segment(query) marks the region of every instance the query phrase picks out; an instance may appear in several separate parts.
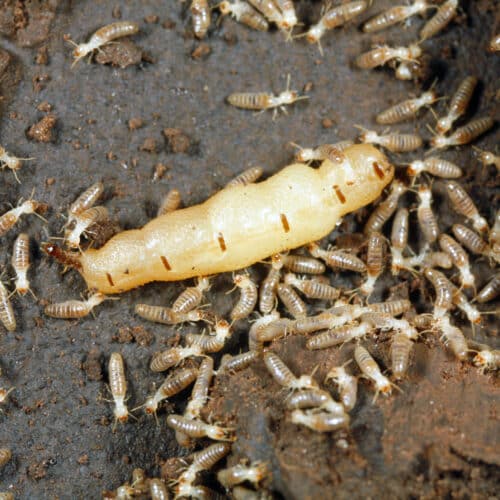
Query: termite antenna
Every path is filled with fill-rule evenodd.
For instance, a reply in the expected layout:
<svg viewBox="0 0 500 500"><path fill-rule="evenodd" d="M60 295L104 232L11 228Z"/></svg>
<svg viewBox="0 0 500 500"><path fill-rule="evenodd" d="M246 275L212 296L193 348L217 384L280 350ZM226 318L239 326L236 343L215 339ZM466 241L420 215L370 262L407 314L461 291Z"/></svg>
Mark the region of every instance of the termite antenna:
<svg viewBox="0 0 500 500"><path fill-rule="evenodd" d="M50 256L54 258L59 262L65 265L76 269L81 271L80 255L74 252L69 252L64 250L57 245L49 242L43 242L41 245L41 249Z"/></svg>

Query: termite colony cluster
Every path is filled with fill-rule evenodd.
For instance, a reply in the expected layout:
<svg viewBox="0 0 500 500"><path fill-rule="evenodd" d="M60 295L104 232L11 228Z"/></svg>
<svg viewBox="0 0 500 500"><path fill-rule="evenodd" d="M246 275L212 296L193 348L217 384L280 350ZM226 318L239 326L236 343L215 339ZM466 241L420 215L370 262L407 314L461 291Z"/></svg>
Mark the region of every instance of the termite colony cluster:
<svg viewBox="0 0 500 500"><path fill-rule="evenodd" d="M252 269L235 266L232 281L240 296L226 319L206 305L213 276L200 276L168 307L140 303L135 305L136 316L165 325L202 324L202 332L184 334L179 344L154 354L149 367L155 374L170 371L159 387L137 408L156 418L166 400L193 386L184 412L168 414L166 421L180 446L193 449L201 442L216 441L184 458L182 467L168 485L160 478L148 478L142 469L134 469L131 480L104 495L108 498L168 498L170 487L177 497L210 498L215 493L201 483L201 475L227 456L238 436L230 422L216 422L205 412L213 384L261 362L274 382L288 392L284 405L286 420L317 432L336 432L347 448L350 414L356 405L359 379L366 379L373 388L373 403L380 394L389 398L404 380L412 361L412 347L434 335L459 361L476 366L482 373L499 370L500 350L470 339L454 323L452 313L463 314L474 327L481 327L481 315L497 311L481 311L475 304L491 303L500 293L500 211L490 221L481 215L466 190L455 180L462 176L463 168L441 157L436 151L469 144L495 125L488 115L461 124L479 79L471 75L458 84L443 116L437 118L434 135L428 140L429 149L419 157L398 166L404 168L364 223L363 234L357 232L345 245L335 248L313 241L298 250L276 252L266 263L267 275L259 284ZM422 44L447 26L457 14L459 0L447 0L439 5L422 0L415 0L412 5L396 6L365 21L362 31L372 33L431 11L415 42L407 47L379 46L358 56L354 64L363 70L390 64L399 80L413 80L418 69ZM216 5L221 15L230 15L254 30L267 31L272 23L290 39L304 38L310 43L318 43L328 30L342 26L370 8L370 1L345 2L336 6L325 6L318 22L302 33L294 33L300 24L292 0L225 0ZM117 230L106 207L97 205L105 186L99 181L83 192L69 208L63 236L65 250L51 241L41 247L66 266L78 269L87 280L86 256L92 253L82 249L82 241L101 247ZM274 343L290 335L302 336L304 348L311 351L338 348L349 342L354 344L353 358L341 365L329 366L326 378L320 382L314 374L294 373L273 350ZM272 479L270 464L256 461L219 469L216 480L236 498L268 498ZM356 173L348 157L356 147L354 139L306 148L297 145L296 162L303 165L334 164L342 173L347 187L356 183ZM108 360L109 388L113 398L115 425L136 418L127 407L127 380L123 355L114 351ZM375 115L377 124L390 125L417 118L422 108L430 108L442 99L432 88ZM426 141L416 134L378 133L360 126L359 143L377 145L391 153L407 153L421 149ZM227 98L230 105L253 110L278 109L307 97L288 88L276 97L266 93L234 93ZM139 27L135 22L121 22L103 27L74 49L74 64L116 38L137 34ZM372 302L371 296L385 291L376 286L388 276L400 277L403 284L416 277L424 299L431 299L427 307L418 309L408 296ZM110 296L98 286L86 299L45 305L45 315L64 319L84 317ZM15 291L22 295L32 291L27 277L30 264L30 236L21 232L15 241L11 263L16 275ZM46 206L30 198L0 216L0 238L13 228L22 214L42 215ZM462 220L443 231L433 210L433 194L435 185L447 194L450 205ZM195 37L205 38L211 23L212 8L206 0L192 0L190 7ZM248 328L248 351L233 355L224 353L216 370L217 352L222 354L236 328L243 329ZM0 320L10 333L17 327L8 289L0 281ZM255 166L226 184L224 193L254 185L264 172ZM478 293L472 255L487 259L495 275ZM368 349L367 339L384 342L389 339L389 366L380 366ZM177 213L182 201L178 189L171 189L158 209L157 217ZM0 147L0 162L17 177L23 161ZM486 167L500 168L500 158L492 152L477 149L478 160ZM389 169L375 161L371 167L376 178L384 179ZM332 187L338 204L345 204L349 195L336 184ZM283 233L289 233L294 226L285 213L278 214ZM175 261L160 254L160 263L167 272L175 271ZM217 233L218 251L225 252L230 244L221 231ZM359 286L353 290L338 284L345 273ZM117 286L116 276L105 272L106 290ZM10 450L0 449L0 467L11 458ZM498 35L491 40L489 51L499 51ZM0 389L0 402L4 402L11 389ZM124 291L142 283L131 284L115 291ZM418 252L408 242L419 241ZM412 224L413 211L418 225Z"/></svg>

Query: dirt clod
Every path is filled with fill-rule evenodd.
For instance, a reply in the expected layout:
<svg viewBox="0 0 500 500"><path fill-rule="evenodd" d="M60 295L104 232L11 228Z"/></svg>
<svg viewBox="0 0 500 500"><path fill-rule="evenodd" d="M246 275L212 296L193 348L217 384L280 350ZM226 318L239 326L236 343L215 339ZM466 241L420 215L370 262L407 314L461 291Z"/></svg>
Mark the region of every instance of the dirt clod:
<svg viewBox="0 0 500 500"><path fill-rule="evenodd" d="M35 57L35 63L38 65L47 65L49 62L48 46L41 46L37 51L37 53Z"/></svg>
<svg viewBox="0 0 500 500"><path fill-rule="evenodd" d="M101 352L97 349L93 349L87 353L86 358L82 364L82 368L85 372L88 379L92 381L97 381L102 380L103 376L101 358Z"/></svg>
<svg viewBox="0 0 500 500"><path fill-rule="evenodd" d="M201 43L191 52L191 57L196 60L205 59L207 59L211 52L211 49L209 45L205 43Z"/></svg>
<svg viewBox="0 0 500 500"><path fill-rule="evenodd" d="M142 50L136 44L129 40L125 40L121 41L117 41L111 44L107 44L101 48L95 57L96 62L103 65L110 64L122 68L126 68L127 66L139 64L141 62L143 54Z"/></svg>
<svg viewBox="0 0 500 500"><path fill-rule="evenodd" d="M156 141L157 140L152 137L147 137L139 148L140 151L151 153L156 153L157 151L157 145Z"/></svg>
<svg viewBox="0 0 500 500"><path fill-rule="evenodd" d="M44 460L43 462L33 463L28 466L27 474L30 479L35 480L39 480L43 478L47 475L47 464Z"/></svg>
<svg viewBox="0 0 500 500"><path fill-rule="evenodd" d="M129 119L128 124L129 130L135 130L140 128L144 126L144 121L140 118L136 117Z"/></svg>
<svg viewBox="0 0 500 500"><path fill-rule="evenodd" d="M54 129L56 125L57 121L57 117L53 114L49 114L41 119L40 121L32 125L28 130L26 134L28 139L43 143L54 142L56 138L55 130Z"/></svg>
<svg viewBox="0 0 500 500"><path fill-rule="evenodd" d="M162 131L167 141L167 145L169 149L172 153L187 153L191 145L191 140L182 130L174 128L166 128Z"/></svg>

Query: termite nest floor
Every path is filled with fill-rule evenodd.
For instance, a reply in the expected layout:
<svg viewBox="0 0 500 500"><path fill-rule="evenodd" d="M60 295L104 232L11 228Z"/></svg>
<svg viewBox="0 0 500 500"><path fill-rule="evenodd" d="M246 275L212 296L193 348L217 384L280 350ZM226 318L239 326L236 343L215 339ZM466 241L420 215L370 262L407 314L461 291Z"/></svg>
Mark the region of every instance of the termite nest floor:
<svg viewBox="0 0 500 500"><path fill-rule="evenodd" d="M439 94L450 94L466 75L478 75L481 83L469 115L492 114L498 123L498 90L499 58L485 53L486 42L499 26L492 0L462 1L463 12L447 30L423 46L428 60L420 84L396 81L390 71L358 71L351 66L355 56L375 42L403 45L413 40L421 19L374 35L363 35L354 25L328 34L323 39L324 56L301 40L286 44L280 32L254 33L226 18L201 43L192 39L188 9L179 2L9 2L0 3L0 47L12 57L1 78L0 143L20 157L34 157L19 170L20 185L9 171L0 172L0 208L2 212L35 189L35 197L49 204L48 225L31 216L1 240L0 265L8 267L13 240L24 230L38 243L59 234L67 207L82 190L99 179L106 184L105 203L124 228L139 227L152 217L163 194L172 186L179 189L186 204L201 202L250 165L263 165L267 176L292 161L291 141L307 146L355 137L354 123L374 127L373 114L429 85L436 75ZM112 351L121 351L126 362L131 408L140 405L163 376L150 373L148 364L152 353L165 347L177 333L176 329L143 322L132 314L135 302L169 305L185 284L152 284L100 305L93 316L77 321L53 320L42 315L44 302L78 298L85 288L81 279L36 252L30 278L39 302L28 296L13 299L19 326L15 334L2 333L0 348L3 387L16 386L0 417L0 446L12 448L14 458L2 472L0 491L11 488L19 498L94 498L126 481L135 467L145 468L149 475L158 475L165 460L183 454L165 424L165 409L160 414L160 424L138 413L139 419L113 429L105 363ZM401 385L402 392L372 404L372 388L362 382L349 433L319 434L287 423L283 409L285 395L269 377L262 362L238 374L217 380L207 412L236 426L238 435L229 464L245 457L272 463L272 491L286 498L446 497L485 498L499 492L499 379L457 362L431 337L418 343L409 376ZM71 70L71 45L63 40L64 33L80 43L103 24L115 21L120 17L141 22L141 32L125 53L101 55L101 62L130 56L135 64L124 69L83 61ZM223 100L234 91L283 90L288 72L298 90L311 81L310 100L299 102L273 122L271 112L258 115L228 107ZM482 168L468 146L443 155L465 168L463 183L471 192L483 215L491 219L499 198L494 170ZM352 345L320 352L306 352L303 339L291 337L276 343L275 349L296 373L309 373L318 365L317 380L325 378L325 367L352 358ZM236 296L223 294L231 287L229 275L216 278L208 298L216 312L227 315ZM436 181L436 208L442 230L457 221ZM485 316L484 328L476 332L477 339L498 346L498 321ZM316 20L321 4L296 1L301 19ZM426 123L433 124L432 114L425 112L419 121L398 127L402 131L418 130L427 137ZM246 324L240 324L228 348L234 354L245 348ZM51 128L42 132L42 143L26 132L50 113ZM369 209L345 219L339 232L357 230ZM480 148L494 150L499 138L498 127L476 143ZM492 271L484 260L473 265L479 284L484 285ZM378 284L375 299L380 299L400 280L389 278ZM369 344L378 360L387 361L388 343ZM422 282L408 275L408 285L413 298ZM183 408L184 393L172 401L166 411ZM471 328L458 314L453 320L471 337ZM389 6L390 0L380 0L369 14Z"/></svg>

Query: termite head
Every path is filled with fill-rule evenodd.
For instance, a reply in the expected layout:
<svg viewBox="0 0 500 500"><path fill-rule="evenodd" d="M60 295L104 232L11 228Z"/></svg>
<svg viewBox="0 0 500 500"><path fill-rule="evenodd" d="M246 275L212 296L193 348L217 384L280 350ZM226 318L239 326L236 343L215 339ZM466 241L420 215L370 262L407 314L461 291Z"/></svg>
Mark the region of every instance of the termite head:
<svg viewBox="0 0 500 500"><path fill-rule="evenodd" d="M80 256L79 254L72 252L68 252L62 249L57 245L53 243L49 242L45 242L41 244L41 249L50 256L54 258L61 263L67 266L75 268L79 270L81 269Z"/></svg>
<svg viewBox="0 0 500 500"><path fill-rule="evenodd" d="M271 263L273 268L278 270L282 268L283 266L283 259L282 255L278 253L279 254L274 254L271 258Z"/></svg>
<svg viewBox="0 0 500 500"><path fill-rule="evenodd" d="M415 44L411 44L408 48L408 51L409 59L416 59L422 55L422 50L418 44L414 43Z"/></svg>
<svg viewBox="0 0 500 500"><path fill-rule="evenodd" d="M294 388L301 389L319 389L319 387L317 383L312 377L312 375L301 375L296 381L296 383L294 383Z"/></svg>
<svg viewBox="0 0 500 500"><path fill-rule="evenodd" d="M295 160L302 163L306 163L310 161L314 160L314 156L313 151L311 148L303 148L299 145L293 142L290 142L290 144L298 149L297 153L295 155Z"/></svg>
<svg viewBox="0 0 500 500"><path fill-rule="evenodd" d="M430 105L432 104L439 99L437 92L434 90L430 90L423 93L420 98L423 104L426 105Z"/></svg>
<svg viewBox="0 0 500 500"><path fill-rule="evenodd" d="M146 414L150 415L154 414L156 417L156 413L158 409L158 403L155 398L154 396L149 396L146 400L144 404L145 412Z"/></svg>
<svg viewBox="0 0 500 500"><path fill-rule="evenodd" d="M311 44L316 43L320 44L319 43L321 38L323 34L323 30L321 26L318 24L309 28L309 29L305 35L307 42Z"/></svg>
<svg viewBox="0 0 500 500"><path fill-rule="evenodd" d="M425 166L424 167L424 162L420 160L415 160L409 164L409 166L407 169L407 174L411 176L415 176L417 175L424 170Z"/></svg>
<svg viewBox="0 0 500 500"><path fill-rule="evenodd" d="M362 131L359 137L359 140L364 143L377 143L377 142L379 138L378 133L375 131L369 130L359 125L355 125L355 128L357 128Z"/></svg>
<svg viewBox="0 0 500 500"><path fill-rule="evenodd" d="M473 359L473 361L474 365L480 367L484 369L493 361L493 355L487 350L483 350L479 352L478 352Z"/></svg>
<svg viewBox="0 0 500 500"><path fill-rule="evenodd" d="M236 438L233 433L235 429L231 428L225 428L215 425L208 427L207 436L208 438L218 441L227 441L232 442L236 440Z"/></svg>
<svg viewBox="0 0 500 500"><path fill-rule="evenodd" d="M436 130L440 135L444 134L449 131L452 125L452 118L448 116L444 116L444 117L439 118L436 124Z"/></svg>
<svg viewBox="0 0 500 500"><path fill-rule="evenodd" d="M448 141L446 137L442 135L438 135L431 138L430 143L432 149L439 149L447 147ZM431 152L430 150L429 153Z"/></svg>
<svg viewBox="0 0 500 500"><path fill-rule="evenodd" d="M219 10L222 15L227 15L231 13L231 4L229 1L225 1L220 2L217 6Z"/></svg>

